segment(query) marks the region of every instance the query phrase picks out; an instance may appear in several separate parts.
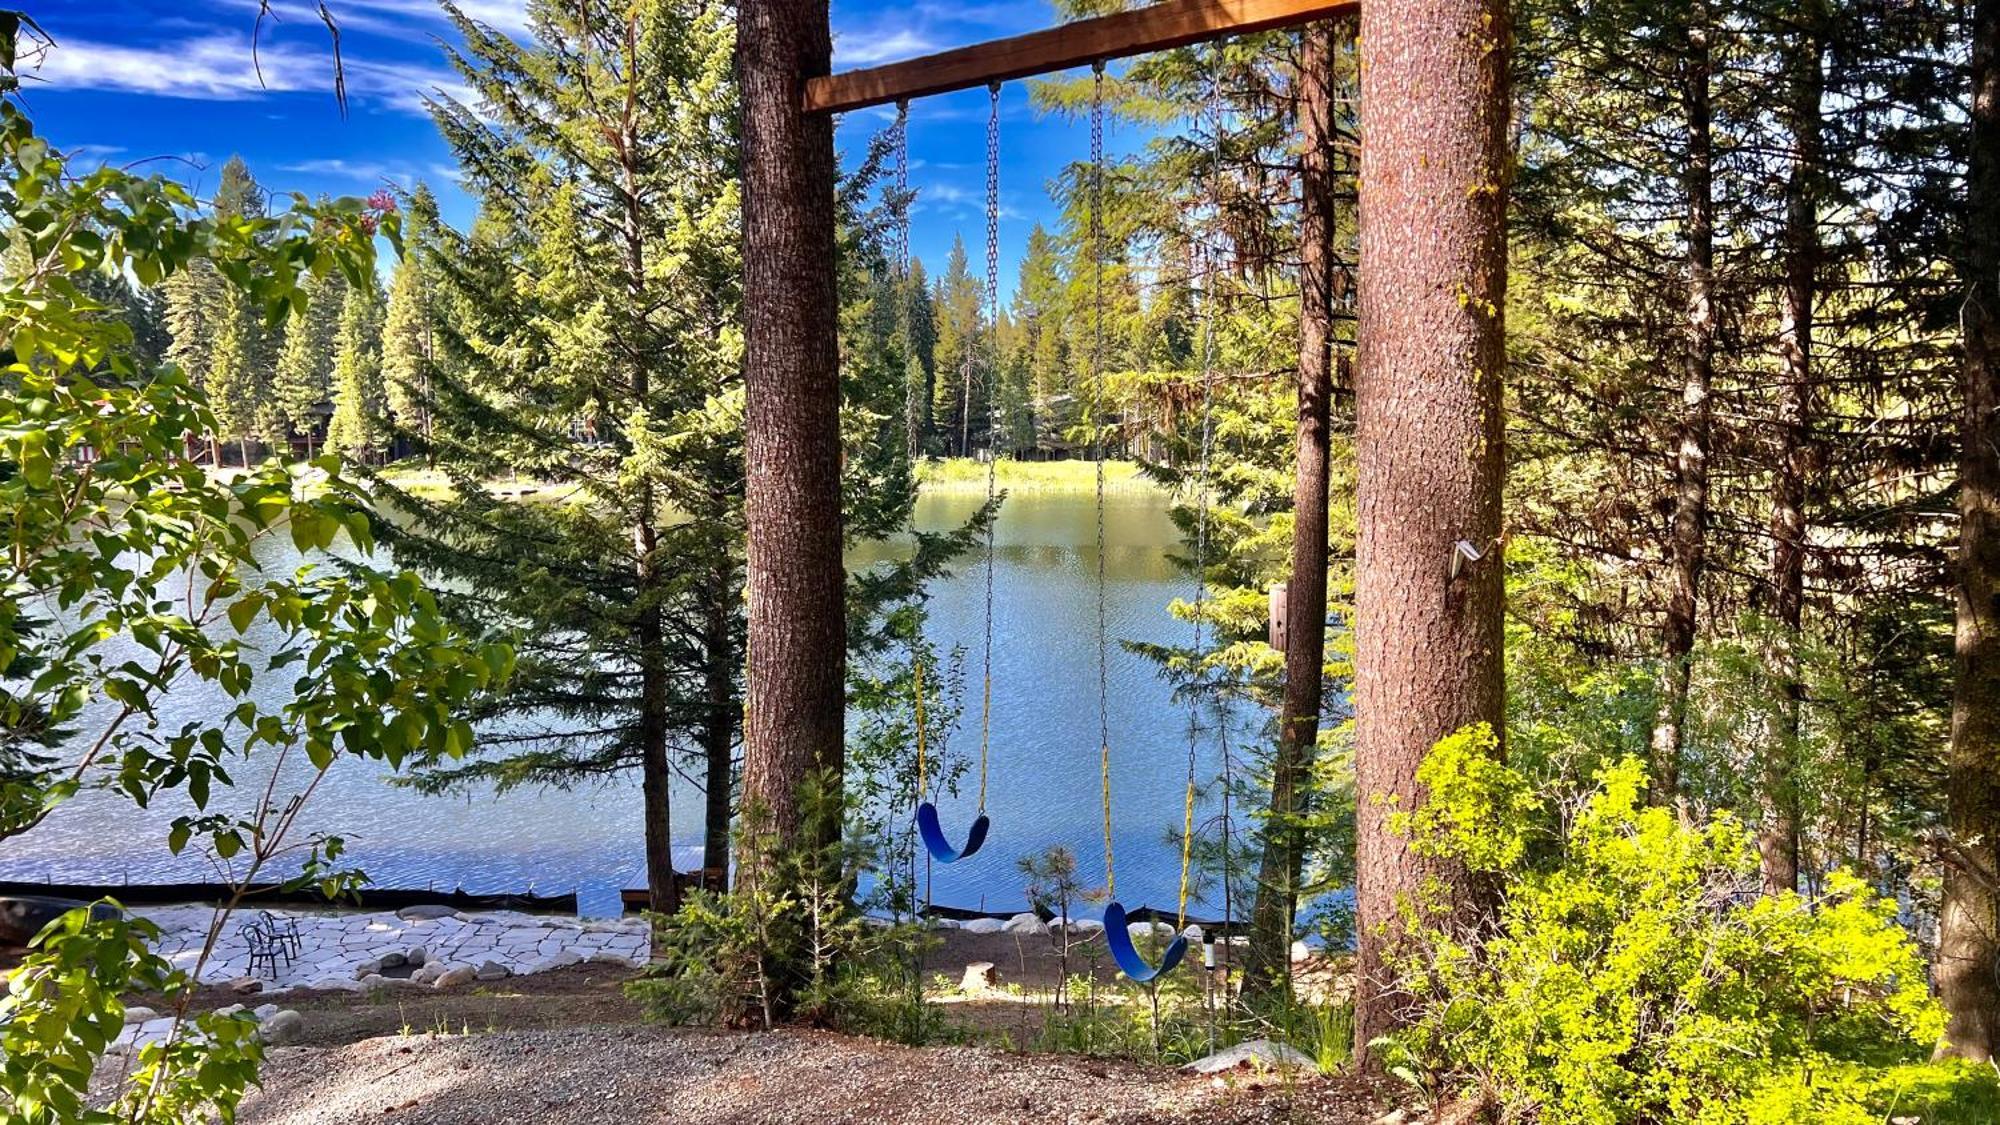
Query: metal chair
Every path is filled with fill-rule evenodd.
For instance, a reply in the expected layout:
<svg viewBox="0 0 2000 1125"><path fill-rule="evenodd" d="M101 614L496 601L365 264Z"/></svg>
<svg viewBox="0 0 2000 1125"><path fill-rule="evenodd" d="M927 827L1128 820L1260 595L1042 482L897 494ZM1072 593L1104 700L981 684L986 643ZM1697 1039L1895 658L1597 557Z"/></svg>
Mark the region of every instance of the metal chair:
<svg viewBox="0 0 2000 1125"><path fill-rule="evenodd" d="M270 976L275 978L278 970L278 958L284 955L289 962L289 955L281 939L258 920L253 919L242 924L239 930L249 950L248 968L251 975L256 975L260 965L267 969Z"/></svg>
<svg viewBox="0 0 2000 1125"><path fill-rule="evenodd" d="M266 930L282 947L288 960L299 955L302 948L302 938L297 918L292 916L277 916L268 911L260 911L260 918Z"/></svg>

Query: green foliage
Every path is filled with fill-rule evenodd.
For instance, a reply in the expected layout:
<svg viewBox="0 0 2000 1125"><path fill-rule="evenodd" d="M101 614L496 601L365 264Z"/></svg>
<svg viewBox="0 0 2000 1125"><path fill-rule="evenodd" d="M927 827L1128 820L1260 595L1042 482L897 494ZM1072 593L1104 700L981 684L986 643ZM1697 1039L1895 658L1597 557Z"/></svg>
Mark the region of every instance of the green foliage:
<svg viewBox="0 0 2000 1125"><path fill-rule="evenodd" d="M450 626L414 575L376 570L365 557L333 573L308 565L291 574L262 573L255 557L263 540L284 535L300 550L323 550L343 535L365 556L370 549L368 495L332 462L269 465L223 480L187 456L187 436L218 432L214 410L178 367L160 365L135 343L132 325L90 294L106 278L152 285L203 268L264 326L277 325L306 304L306 278L369 276L376 234L398 237L397 218L351 200L315 205L298 198L280 215L238 206L191 218L195 201L178 185L104 168L74 176L12 101L0 101L0 209L27 263L0 280L0 451L0 667L34 670L0 693L0 727L69 730L60 770L10 771L0 782L0 839L31 831L54 809L87 786L122 794L142 806L172 791L194 806L173 823L167 846L207 850L224 873L246 884L279 853L304 847L306 878L337 889L354 877L334 869L338 840L287 838L302 801L260 800L249 812L225 812L218 797L242 757L273 757L261 767L279 777L290 754L305 756L316 779L342 755L396 764L418 747L462 754L470 732L456 712L507 677L513 657L505 647L474 643ZM9 975L0 1070L0 1122L111 1121L173 1123L229 1118L259 1057L246 1020L184 1018L190 976L147 951L148 926L72 912L53 926ZM166 1040L143 1051L108 1114L82 1106L93 1065L122 1024L122 995L139 988L167 995L177 1020ZM190 681L213 685L228 700L221 712L170 726L160 718L163 698ZM286 692L253 692L261 677L285 677Z"/></svg>
<svg viewBox="0 0 2000 1125"><path fill-rule="evenodd" d="M1441 742L1419 773L1431 794L1423 809L1400 820L1421 853L1450 857L1507 880L1498 916L1460 927L1413 910L1414 929L1395 962L1411 1000L1412 1028L1379 1048L1406 1074L1428 1083L1468 1082L1504 1109L1582 1125L1684 1119L1702 1122L1865 1120L1866 1083L1840 1079L1842 1062L1934 1041L1943 1029L1917 950L1894 920L1894 908L1853 877L1835 874L1817 900L1750 894L1756 863L1751 837L1727 814L1693 825L1670 809L1644 806L1644 768L1629 758L1601 768L1592 787L1567 808L1534 796L1529 780L1493 759L1490 732L1472 730Z"/></svg>

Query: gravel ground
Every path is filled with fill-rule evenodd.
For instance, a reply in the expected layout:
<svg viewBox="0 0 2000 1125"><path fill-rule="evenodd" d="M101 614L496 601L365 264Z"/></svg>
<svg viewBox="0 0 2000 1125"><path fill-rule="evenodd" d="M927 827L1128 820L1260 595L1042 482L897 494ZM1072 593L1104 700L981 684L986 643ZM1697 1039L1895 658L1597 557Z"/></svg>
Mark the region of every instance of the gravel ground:
<svg viewBox="0 0 2000 1125"><path fill-rule="evenodd" d="M247 1100L240 1118L244 1125L329 1125L367 1120L445 1125L520 1123L674 1122L678 1125L820 1125L824 1123L1055 1122L1184 1123L1219 1125L1301 1121L1364 1125L1384 1112L1386 1091L1339 1080L1210 1079L1119 1063L968 1048L917 1049L829 1033L805 1031L741 1034L675 1031L639 1026L609 1026L449 1036L389 1036L328 1048L274 1049L260 1091Z"/></svg>

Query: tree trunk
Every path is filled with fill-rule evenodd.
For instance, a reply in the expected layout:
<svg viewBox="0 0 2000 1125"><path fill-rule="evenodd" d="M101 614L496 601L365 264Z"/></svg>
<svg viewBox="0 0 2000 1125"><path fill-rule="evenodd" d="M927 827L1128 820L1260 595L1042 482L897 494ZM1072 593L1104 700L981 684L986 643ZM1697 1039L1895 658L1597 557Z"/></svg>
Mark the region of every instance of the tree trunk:
<svg viewBox="0 0 2000 1125"><path fill-rule="evenodd" d="M1685 203L1687 289L1683 349L1682 401L1674 469L1675 501L1667 553L1668 587L1663 635L1660 701L1651 741L1654 800L1669 804L1679 793L1692 654L1697 634L1700 584L1705 563L1711 441L1713 361L1715 347L1713 153L1711 130L1711 67L1708 6L1699 0L1689 5L1686 52L1680 67L1681 100L1688 145L1682 179Z"/></svg>
<svg viewBox="0 0 2000 1125"><path fill-rule="evenodd" d="M1774 729L1765 741L1759 843L1764 889L1769 895L1798 890L1800 861L1796 761L1804 695L1798 657L1803 621L1807 487L1812 473L1813 325L1819 245L1816 185L1822 157L1820 109L1824 86L1820 16L1802 12L1803 28L1789 61L1787 123L1793 149L1786 191L1787 207L1778 336L1782 375L1779 389L1777 449L1773 481L1771 576L1773 613L1778 631L1772 642L1771 667L1780 695Z"/></svg>
<svg viewBox="0 0 2000 1125"><path fill-rule="evenodd" d="M782 850L835 839L839 823L808 824L800 789L816 772L837 787L843 767L845 644L835 270L835 163L831 117L801 111L804 81L830 70L831 40L827 0L745 0L739 11L737 50L742 102L748 569L748 704L744 738L743 807L752 825L738 863L738 887L757 888Z"/></svg>
<svg viewBox="0 0 2000 1125"><path fill-rule="evenodd" d="M1298 117L1301 131L1300 296L1294 532L1286 604L1285 680L1264 841L1244 983L1253 992L1269 990L1289 978L1290 945L1304 850L1303 832L1298 820L1298 791L1310 767L1322 704L1327 590L1330 402L1333 378L1332 334L1335 215L1333 76L1335 35L1352 36L1351 23L1311 25L1300 34Z"/></svg>
<svg viewBox="0 0 2000 1125"><path fill-rule="evenodd" d="M2000 1053L2000 0L1978 0L1973 11L1972 86L1964 248L1960 271L1967 291L1962 307L1964 404L1960 480L1956 678L1948 768L1947 855L1936 968L1937 987L1949 1017L1943 1054L1985 1062Z"/></svg>
<svg viewBox="0 0 2000 1125"><path fill-rule="evenodd" d="M705 758L705 831L703 865L705 871L727 871L733 803L733 749L741 709L735 694L737 659L732 640L733 612L737 597L733 568L725 563L719 570L707 600L704 636L706 714L701 737Z"/></svg>
<svg viewBox="0 0 2000 1125"><path fill-rule="evenodd" d="M1505 0L1370 0L1361 14L1362 167L1360 173L1359 355L1355 372L1358 488L1356 715L1357 1057L1403 1019L1390 959L1398 941L1399 907L1434 889L1437 904L1463 922L1483 911L1485 896L1459 863L1415 855L1387 826L1391 812L1420 802L1415 770L1436 741L1474 723L1501 729L1503 713L1501 522L1506 198L1509 167L1507 73L1512 34ZM1461 540L1483 555L1453 573L1452 559Z"/></svg>

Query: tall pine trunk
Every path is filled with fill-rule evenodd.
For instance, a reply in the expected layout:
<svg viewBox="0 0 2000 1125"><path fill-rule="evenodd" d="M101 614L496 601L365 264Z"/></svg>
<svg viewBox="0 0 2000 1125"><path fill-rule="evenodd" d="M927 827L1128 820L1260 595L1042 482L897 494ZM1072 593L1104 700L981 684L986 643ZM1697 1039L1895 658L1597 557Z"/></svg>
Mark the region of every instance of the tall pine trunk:
<svg viewBox="0 0 2000 1125"><path fill-rule="evenodd" d="M658 538L659 503L651 478L642 475L636 488L631 509L635 591L637 664L640 672L639 724L648 890L653 909L668 914L678 909L679 897L672 852L669 743L671 686L663 610L666 582ZM638 158L642 142L635 132L637 113L632 86L628 86L619 143L620 154L621 262L631 315L640 316L647 307L643 201L640 195ZM651 392L649 358L640 342L647 337L642 326L636 324L625 343L633 405L641 414L649 411Z"/></svg>
<svg viewBox="0 0 2000 1125"><path fill-rule="evenodd" d="M1305 844L1298 816L1298 792L1310 767L1322 704L1328 557L1329 429L1333 373L1332 324L1334 273L1335 197L1333 99L1335 37L1352 34L1350 23L1312 25L1302 32L1299 58L1298 115L1301 130L1300 295L1294 533L1286 602L1285 680L1262 857L1253 913L1245 983L1253 992L1272 988L1285 980Z"/></svg>
<svg viewBox="0 0 2000 1125"><path fill-rule="evenodd" d="M1797 759L1804 695L1798 652L1802 638L1808 483L1811 475L1814 380L1812 341L1819 246L1816 184L1821 174L1822 146L1820 107L1824 86L1821 15L1801 9L1805 24L1793 45L1787 78L1787 123L1792 149L1786 196L1783 273L1779 304L1778 348L1782 365L1772 494L1770 575L1772 608L1777 632L1770 649L1771 670L1780 694L1774 727L1764 745L1759 847L1764 890L1772 894L1798 890L1800 872Z"/></svg>
<svg viewBox="0 0 2000 1125"><path fill-rule="evenodd" d="M1681 180L1685 199L1685 265L1687 286L1682 355L1682 400L1674 465L1675 499L1667 549L1668 587L1661 653L1662 667L1659 705L1651 740L1654 797L1668 803L1679 793L1692 655L1697 634L1700 587L1705 564L1709 500L1709 463L1712 440L1712 389L1715 346L1713 152L1711 128L1711 52L1708 6L1697 0L1687 8L1687 40L1680 66L1680 97L1686 132L1686 158Z"/></svg>
<svg viewBox="0 0 2000 1125"><path fill-rule="evenodd" d="M1402 905L1436 891L1436 905L1463 922L1483 912L1485 897L1460 863L1417 855L1388 826L1389 815L1421 801L1416 769L1435 742L1473 723L1501 728L1503 711L1501 522L1506 200L1509 165L1507 79L1511 32L1505 0L1371 0L1362 9L1359 354L1355 379L1358 444L1356 866L1358 956L1355 1023L1357 1058L1403 1019L1392 966ZM1484 555L1453 573L1452 558L1462 540Z"/></svg>
<svg viewBox="0 0 2000 1125"><path fill-rule="evenodd" d="M1960 477L1956 677L1948 768L1948 847L1935 974L1938 990L1949 1017L1943 1054L1984 1061L2000 1053L2000 0L1977 0L1973 15L1972 90L1963 259L1959 266L1966 290L1961 312L1964 339L1962 443Z"/></svg>
<svg viewBox="0 0 2000 1125"><path fill-rule="evenodd" d="M831 118L802 111L803 83L830 70L831 40L827 0L745 0L739 11L737 50L742 102L748 569L748 703L744 737L743 808L752 828L738 862L738 886L747 890L765 883L780 852L832 840L839 823L808 823L801 789L816 773L838 786L844 762L845 635L835 277L835 161Z"/></svg>

